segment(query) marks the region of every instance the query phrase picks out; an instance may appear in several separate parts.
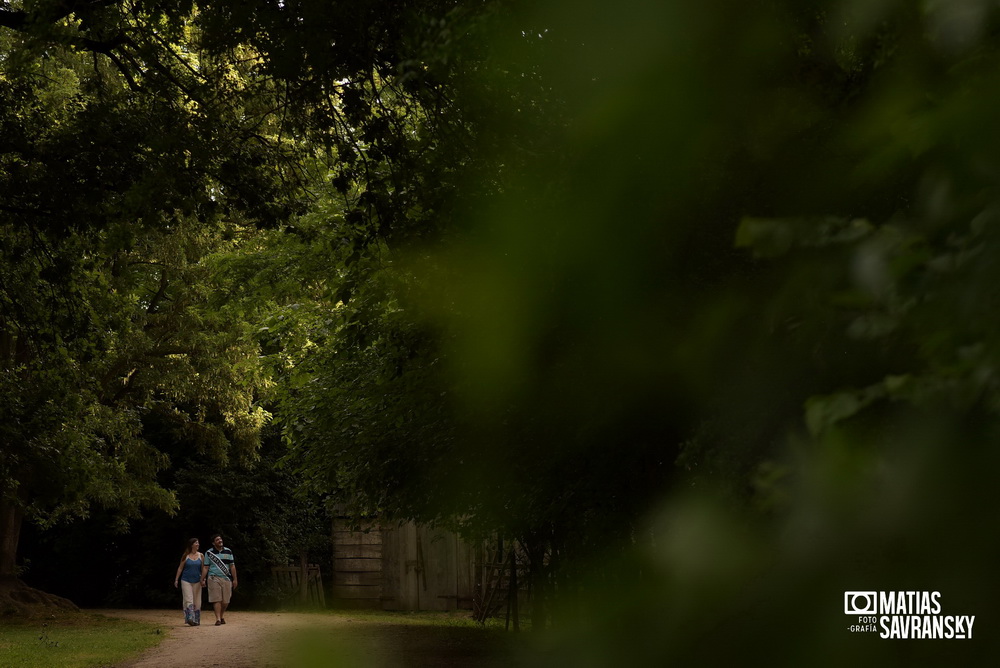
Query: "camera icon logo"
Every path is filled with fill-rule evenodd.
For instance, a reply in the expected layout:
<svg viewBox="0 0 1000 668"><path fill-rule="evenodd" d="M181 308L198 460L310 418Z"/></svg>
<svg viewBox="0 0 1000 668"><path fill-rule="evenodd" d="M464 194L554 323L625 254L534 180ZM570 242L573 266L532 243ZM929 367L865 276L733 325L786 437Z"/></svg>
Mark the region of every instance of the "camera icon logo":
<svg viewBox="0 0 1000 668"><path fill-rule="evenodd" d="M844 594L844 608L845 614L854 615L873 615L877 614L878 595L876 591L846 591Z"/></svg>

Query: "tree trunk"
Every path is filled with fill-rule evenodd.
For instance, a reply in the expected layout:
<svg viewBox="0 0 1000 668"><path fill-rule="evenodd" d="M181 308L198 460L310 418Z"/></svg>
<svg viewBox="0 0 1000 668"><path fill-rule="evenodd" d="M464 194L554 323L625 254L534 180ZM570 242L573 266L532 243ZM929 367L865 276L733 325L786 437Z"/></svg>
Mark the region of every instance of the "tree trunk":
<svg viewBox="0 0 1000 668"><path fill-rule="evenodd" d="M38 590L26 585L17 577L16 568L17 551L24 512L19 504L5 497L0 492L0 616L7 618L28 619L40 616L45 619L52 619L55 612L79 612L77 606L67 599Z"/></svg>
<svg viewBox="0 0 1000 668"><path fill-rule="evenodd" d="M518 579L516 554L512 545L510 552L510 568L508 610L508 620L512 618L514 631L520 632L518 601Z"/></svg>
<svg viewBox="0 0 1000 668"><path fill-rule="evenodd" d="M475 555L474 568L473 603L473 617L478 620L485 617L484 604L484 553L485 551L484 540L480 538L475 542L474 555Z"/></svg>
<svg viewBox="0 0 1000 668"><path fill-rule="evenodd" d="M0 487L0 580L13 579L16 575L16 557L23 517L23 507L7 496L8 489ZM5 372L15 369L17 365L27 363L31 357L31 352L24 337L15 336L7 326L4 317L0 317L0 368ZM25 489L23 485L16 489L17 498L24 499ZM0 453L4 452L8 443L0 443Z"/></svg>
<svg viewBox="0 0 1000 668"><path fill-rule="evenodd" d="M545 544L537 538L532 538L532 542L528 546L529 568L531 599L531 611L532 631L542 631L546 627L548 608L548 570L544 564L545 552Z"/></svg>
<svg viewBox="0 0 1000 668"><path fill-rule="evenodd" d="M300 584L300 592L301 602L304 606L309 603L308 576L308 558L307 553L304 552L300 554L300 565L301 569Z"/></svg>
<svg viewBox="0 0 1000 668"><path fill-rule="evenodd" d="M17 550L23 517L23 510L15 503L7 499L0 497L0 579L15 578L15 574Z"/></svg>

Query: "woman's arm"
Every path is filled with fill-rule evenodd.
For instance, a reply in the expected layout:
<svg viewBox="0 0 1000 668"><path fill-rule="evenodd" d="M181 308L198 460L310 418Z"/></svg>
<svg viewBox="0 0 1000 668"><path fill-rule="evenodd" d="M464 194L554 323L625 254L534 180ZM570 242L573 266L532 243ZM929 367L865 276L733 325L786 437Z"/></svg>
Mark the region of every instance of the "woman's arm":
<svg viewBox="0 0 1000 668"><path fill-rule="evenodd" d="M175 583L174 581L175 588L179 586L179 579L182 571L185 564L186 558L186 554L181 560L175 575Z"/></svg>

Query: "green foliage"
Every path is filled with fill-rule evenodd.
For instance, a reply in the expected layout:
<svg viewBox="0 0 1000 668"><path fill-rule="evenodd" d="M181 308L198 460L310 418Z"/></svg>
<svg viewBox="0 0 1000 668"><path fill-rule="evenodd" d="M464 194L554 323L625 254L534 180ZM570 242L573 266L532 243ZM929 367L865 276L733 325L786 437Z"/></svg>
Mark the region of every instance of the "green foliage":
<svg viewBox="0 0 1000 668"><path fill-rule="evenodd" d="M243 219L264 220L259 201L226 186L226 174L234 174L258 196L275 199L277 190L252 177L255 170L280 180L280 164L263 167L270 143L242 141L254 112L239 99L224 114L221 106L197 103L198 92L178 80L173 88L124 70L121 59L101 60L44 42L63 40L41 24L13 25L18 32L3 31L0 82L4 142L0 148L0 238L3 244L0 286L4 428L2 493L6 501L27 507L29 517L47 524L61 517L87 514L92 503L119 510L122 522L139 516L144 506L176 511L176 498L159 484L156 476L170 461L144 439L143 424L153 413L168 416L178 437L189 438L213 458L252 457L259 430L268 416L257 402L267 383L259 367L255 343L244 325L227 319L212 283L209 258L231 243ZM228 96L225 80L193 74L192 66L173 61L157 72L168 81L176 77L175 66L194 78L190 83ZM146 44L128 40L132 59L155 42L172 54L151 28ZM83 19L90 32L112 25ZM4 10L5 21L20 10ZM247 161L260 166L240 171Z"/></svg>
<svg viewBox="0 0 1000 668"><path fill-rule="evenodd" d="M279 409L292 459L304 474L308 488L337 491L355 513L380 513L386 517L431 519L439 513L440 497L425 482L434 477L442 459L450 460L451 425L440 361L434 355L438 343L415 323L397 300L398 288L386 271L373 272L350 304L331 312L335 326L318 344L304 349L296 362Z"/></svg>
<svg viewBox="0 0 1000 668"><path fill-rule="evenodd" d="M177 496L169 486L173 439L220 463L246 464L255 458L257 435L269 416L262 402L271 399L283 407L314 379L308 360L340 336L356 344L349 357L362 365L386 365L363 352L381 336L378 325L364 332L364 321L394 307L376 272L386 240L433 235L463 162L452 149L468 135L461 118L446 121L451 104L444 87L452 27L475 26L479 9L457 9L450 3L295 3L257 6L183 0L152 5L93 2L14 5L0 10L2 124L5 139L0 148L0 229L4 236L4 381L11 408L2 490L7 502L30 506L29 517L46 524L68 515L87 515L93 502L115 510L123 523L147 506L176 511ZM403 359L421 346L404 335L386 353ZM56 460L62 477L42 494L40 482ZM72 433L72 448L49 444ZM360 471L367 455L354 455Z"/></svg>
<svg viewBox="0 0 1000 668"><path fill-rule="evenodd" d="M6 320L13 364L4 369L10 415L8 445L11 456L5 459L6 490L25 485L20 494L31 497L36 517L85 513L89 501L122 508L124 518L137 517L143 504L173 510L176 501L156 483L156 475L169 461L142 439L142 421L152 413L163 415L173 424L178 437L189 438L215 459L225 459L232 443L238 456L251 457L267 414L258 404L257 393L266 387L266 380L258 366L256 347L245 328L231 322L210 303L210 276L202 262L216 235L207 228L195 233L181 220L161 233L150 233L129 248L108 250L106 233L74 235L50 244L43 237L8 234L8 250L27 256L21 264L5 263L5 296L15 317ZM32 271L34 284L23 290L11 290L14 281L25 281ZM33 244L38 254L28 255Z"/></svg>

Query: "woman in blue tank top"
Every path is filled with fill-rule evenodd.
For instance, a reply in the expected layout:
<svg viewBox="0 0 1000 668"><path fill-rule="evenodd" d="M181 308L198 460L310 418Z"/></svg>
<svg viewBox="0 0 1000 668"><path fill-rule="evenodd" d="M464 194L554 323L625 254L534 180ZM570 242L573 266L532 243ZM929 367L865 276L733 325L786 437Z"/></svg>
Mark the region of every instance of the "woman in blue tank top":
<svg viewBox="0 0 1000 668"><path fill-rule="evenodd" d="M201 597L201 575L204 556L199 550L200 544L198 538L190 538L175 575L175 587L180 587L182 594L182 603L185 615L185 623L192 626L200 625Z"/></svg>

